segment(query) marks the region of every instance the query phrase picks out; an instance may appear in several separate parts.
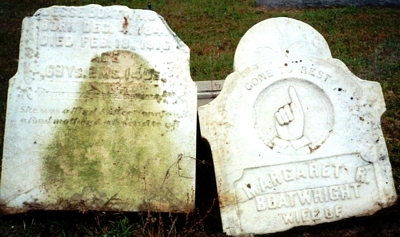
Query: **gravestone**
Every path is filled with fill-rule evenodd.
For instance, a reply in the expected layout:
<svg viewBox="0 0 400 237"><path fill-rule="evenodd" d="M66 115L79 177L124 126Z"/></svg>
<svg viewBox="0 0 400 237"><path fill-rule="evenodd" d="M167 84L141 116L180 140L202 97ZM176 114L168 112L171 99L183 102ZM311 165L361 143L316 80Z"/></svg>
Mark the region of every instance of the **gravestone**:
<svg viewBox="0 0 400 237"><path fill-rule="evenodd" d="M380 125L380 118L386 108L379 83L362 80L351 73L341 61L332 57L327 43L317 31L305 23L289 18L272 18L256 24L241 39L235 53L234 72L226 78L223 89L217 98L209 104L199 107L199 116L202 136L209 142L213 156L223 229L228 235L261 234L284 231L296 226L319 224L356 216L370 215L382 208L392 205L397 197L395 191L387 149Z"/></svg>
<svg viewBox="0 0 400 237"><path fill-rule="evenodd" d="M96 4L80 7L55 6L38 10L33 16L23 20L18 72L10 81L8 100L0 197L1 209L7 213L23 212L32 209L138 211L185 212L194 210L196 133L196 85L191 79L189 69L189 49L172 31L161 16L150 10L133 10L123 6L102 7Z"/></svg>

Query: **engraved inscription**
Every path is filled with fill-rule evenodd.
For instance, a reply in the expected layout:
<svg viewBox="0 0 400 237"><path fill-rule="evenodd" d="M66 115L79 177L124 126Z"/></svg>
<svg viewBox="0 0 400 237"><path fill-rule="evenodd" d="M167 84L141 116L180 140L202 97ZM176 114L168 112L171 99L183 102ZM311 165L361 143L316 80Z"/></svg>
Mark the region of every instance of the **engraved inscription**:
<svg viewBox="0 0 400 237"><path fill-rule="evenodd" d="M257 75L257 77L252 78L250 81L245 84L245 88L248 90L252 90L255 87L259 85L263 82L267 80L267 79L272 77L275 75L272 72L272 70L266 70L264 73Z"/></svg>
<svg viewBox="0 0 400 237"><path fill-rule="evenodd" d="M113 19L117 16L114 12L109 9L104 8L100 7L94 7L89 9L89 11L79 8L57 7L59 8L52 8L42 9L41 13L41 17L63 18L85 18L83 17L102 19ZM119 14L122 14L121 10Z"/></svg>
<svg viewBox="0 0 400 237"><path fill-rule="evenodd" d="M313 163L309 164L299 164L293 167L278 168L266 173L261 177L258 178L256 182L251 185L251 188L243 188L248 198L252 198L258 194L266 192L271 189L277 186L282 185L286 183L305 180L314 179L318 179L331 178L338 179L341 173L344 173L347 168L344 163L332 163L320 164Z"/></svg>
<svg viewBox="0 0 400 237"><path fill-rule="evenodd" d="M343 210L343 206L339 204L337 204L337 205L325 207L326 208L316 208L310 209L306 208L299 211L287 212L280 213L285 224L307 224L311 222L314 222L323 220L327 220L336 218L337 219L341 217L342 215Z"/></svg>
<svg viewBox="0 0 400 237"><path fill-rule="evenodd" d="M56 65L47 65L45 69L45 74L47 78L66 78L64 77L73 78L82 78L84 73L82 68L75 66L58 65L60 64Z"/></svg>
<svg viewBox="0 0 400 237"><path fill-rule="evenodd" d="M105 48L127 49L156 50L160 52L170 50L172 43L169 38L170 34L162 25L155 21L155 15L139 13L133 14L130 12L118 11L114 12L100 8L92 11L90 14L84 13L78 9L70 9L61 7L56 9L45 9L42 11L41 18L39 25L40 34L39 39L39 45L43 47L64 47L69 48L77 46L84 48ZM130 22L142 22L139 24L133 24ZM133 40L131 36L136 36Z"/></svg>
<svg viewBox="0 0 400 237"><path fill-rule="evenodd" d="M346 200L360 198L359 188L361 184L357 183L348 183L350 184L335 185L317 188L300 190L296 191L292 191L281 193L277 193L269 194L261 196L256 196L255 199L257 211L262 211L272 209L277 209L285 207L295 207L301 205L307 205L319 203L328 203L333 201Z"/></svg>
<svg viewBox="0 0 400 237"><path fill-rule="evenodd" d="M53 35L41 34L39 39L40 45L41 46L45 46L64 47L71 47L75 45L75 40L74 36L70 35Z"/></svg>
<svg viewBox="0 0 400 237"><path fill-rule="evenodd" d="M150 186L161 185L166 171L171 165L170 157L175 158L176 154L175 146L169 144L181 131L190 116L192 119L193 113L177 104L179 92L175 92L171 82L161 78L159 72L142 55L123 50L105 52L91 59L89 70L85 71L82 79L72 83L79 84L78 91L73 92L69 95L70 103L63 106L54 106L54 110L48 113L39 105L35 106L19 106L20 113L19 124L27 128L36 127L49 127L55 131L51 141L43 145L45 154L43 164L45 171L43 175L47 184L52 183L45 188L48 193L70 197L85 187L92 187L101 190L109 190L109 197L117 193L119 198L133 199L131 193L127 192L120 194L121 187L131 187L142 196L146 197L147 188L142 182L152 182ZM65 66L49 66L50 75L65 77L72 68ZM179 175L167 179L169 183L176 179L180 179ZM113 180L105 184L99 180ZM150 170L150 174L145 174L142 170ZM133 184L132 180L144 180ZM151 179L146 179L151 174ZM62 99L67 100L65 95Z"/></svg>
<svg viewBox="0 0 400 237"><path fill-rule="evenodd" d="M251 28L241 40L235 53L234 72L228 76L222 91L216 100L198 109L202 131L212 147L221 208L221 218L226 235L266 234L283 231L299 226L326 223L356 216L371 215L380 209L393 204L397 198L392 180L387 151L380 126L380 118L386 108L379 83L362 80L349 71L341 61L333 58L326 42L321 35L309 26L296 20L282 18L261 22Z"/></svg>
<svg viewBox="0 0 400 237"><path fill-rule="evenodd" d="M82 32L83 33L106 34L112 34L112 28L110 24L108 23L99 22L93 21L85 21L84 23L83 21Z"/></svg>
<svg viewBox="0 0 400 237"><path fill-rule="evenodd" d="M102 108L95 107L91 108L81 107L74 107L71 109L51 109L37 108L29 106L21 106L19 113L29 115L20 119L20 124L36 125L40 125L44 124L55 125L84 126L119 126L121 125L131 127L156 127L170 131L177 129L180 123L180 119L187 117L187 114L180 112L181 113L168 112L164 110L160 111L148 111L132 109L124 109L120 107L110 108ZM68 119L64 117L68 115Z"/></svg>
<svg viewBox="0 0 400 237"><path fill-rule="evenodd" d="M196 86L190 77L188 48L171 30L163 19L153 11L133 10L125 6L115 6L103 7L95 4L81 7L54 6L37 10L33 16L24 19L18 72L10 83L5 146L3 167L7 167L1 187L0 198L4 207L11 212L27 211L33 208L30 203L36 204L35 209L133 211L141 210L175 212L190 212L194 207L195 170ZM18 174L30 175L21 181ZM25 141L16 146L14 140ZM126 32L121 32L122 27L126 27ZM28 169L21 162L29 165Z"/></svg>
<svg viewBox="0 0 400 237"><path fill-rule="evenodd" d="M80 87L80 92L74 92L72 98L80 100L134 100L138 104L148 101L154 103L164 103L166 104L178 101L176 92L168 90L162 87L168 83L166 79L160 77L160 73L145 62L139 55L126 51L114 51L110 52L106 52L97 57L93 58L87 75L85 75L83 69L75 66L70 66L55 64L46 65L46 78L81 78L85 80ZM154 127L169 131L177 129L180 123L180 119L188 116L185 111L173 112L160 109L151 110L147 109L127 108L119 106L115 105L110 107L92 106L81 105L70 108L47 109L28 106L21 106L19 112L24 115L19 121L21 124L30 125L40 125L44 124L55 125L82 126L117 126L140 127ZM47 92L46 95L56 94L59 96L57 92Z"/></svg>
<svg viewBox="0 0 400 237"><path fill-rule="evenodd" d="M301 73L303 74L307 74L312 76L318 79L323 79L321 80L327 81L327 80L332 78L332 76L323 71L313 67L309 67L303 66L301 68Z"/></svg>
<svg viewBox="0 0 400 237"><path fill-rule="evenodd" d="M68 20L54 20L44 19L40 21L40 26L39 26L41 31L64 32L76 32L76 26L74 21Z"/></svg>
<svg viewBox="0 0 400 237"><path fill-rule="evenodd" d="M161 82L164 83L168 80L164 78L160 78L160 73L152 68L147 68L141 64L134 64L125 66L117 65L121 63L121 60L134 60L134 56L131 58L125 54L120 54L120 50L111 52L104 53L99 57L92 60L93 65L89 67L89 72L87 76L89 79L104 80L110 79L130 81L153 83L157 83ZM45 76L48 78L81 78L85 77L83 68L76 66L62 65L58 64L56 65L50 64L45 67Z"/></svg>
<svg viewBox="0 0 400 237"><path fill-rule="evenodd" d="M331 75L327 72L326 72L322 69L318 69L314 67L309 67L303 66L299 67L283 66L281 67L280 67L268 69L254 77L246 81L245 85L245 89L250 91L264 83L268 82L269 78L271 78L275 76L282 76L280 75L290 76L290 74L296 73L300 73L302 74L311 76L317 79L325 81L333 79Z"/></svg>
<svg viewBox="0 0 400 237"><path fill-rule="evenodd" d="M239 208L253 209L262 215L280 215L282 222L288 225L299 224L306 224L310 222L338 219L343 217L343 213L348 212L344 208L354 204L377 194L370 191L375 188L373 165L364 161L358 154L350 154L339 156L323 158L312 161L299 162L281 165L261 167L245 170L242 178L235 182L237 200Z"/></svg>
<svg viewBox="0 0 400 237"><path fill-rule="evenodd" d="M134 60L134 58L129 58L124 54L120 55L119 51L115 51L111 53L103 53L102 56L92 61L94 65L89 68L89 79L95 79L99 80L106 79L123 79L127 81L132 80L138 80L142 82L166 82L166 79L160 79L159 73L153 69L144 67L144 65L140 64L134 64L130 66L121 67L113 64L122 63L120 57L122 57L122 60Z"/></svg>
<svg viewBox="0 0 400 237"><path fill-rule="evenodd" d="M81 47L100 48L107 48L107 47L111 48L110 40L109 37L103 36L82 36L80 42Z"/></svg>

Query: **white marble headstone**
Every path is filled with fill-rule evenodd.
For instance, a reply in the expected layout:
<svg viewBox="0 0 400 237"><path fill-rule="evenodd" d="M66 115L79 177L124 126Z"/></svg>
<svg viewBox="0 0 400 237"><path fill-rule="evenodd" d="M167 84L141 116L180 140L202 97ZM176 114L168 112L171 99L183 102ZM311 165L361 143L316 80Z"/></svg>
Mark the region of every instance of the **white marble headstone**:
<svg viewBox="0 0 400 237"><path fill-rule="evenodd" d="M189 49L172 31L161 17L151 10L133 10L123 6L102 7L96 4L82 7L71 7L57 6L41 9L23 21L18 72L10 81L8 100L0 196L1 209L7 213L22 212L31 209L60 209L138 211L186 212L194 209L196 130L196 85L191 79L189 69Z"/></svg>
<svg viewBox="0 0 400 237"><path fill-rule="evenodd" d="M273 18L259 23L251 28L242 38L236 50L233 73L228 76L218 97L209 104L198 108L202 135L210 144L213 156L224 232L230 235L270 233L284 231L296 226L324 223L355 216L370 215L382 208L392 205L396 199L389 157L380 125L380 118L385 110L383 95L379 83L362 80L351 73L341 61L333 59L326 41L317 31L305 23L287 18Z"/></svg>

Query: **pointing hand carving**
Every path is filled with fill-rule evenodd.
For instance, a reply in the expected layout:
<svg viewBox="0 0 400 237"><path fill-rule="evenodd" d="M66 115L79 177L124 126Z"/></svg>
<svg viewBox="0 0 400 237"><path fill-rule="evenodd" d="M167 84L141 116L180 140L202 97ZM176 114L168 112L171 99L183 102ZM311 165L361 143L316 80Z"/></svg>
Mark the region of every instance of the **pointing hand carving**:
<svg viewBox="0 0 400 237"><path fill-rule="evenodd" d="M275 118L275 124L278 135L278 137L274 138L272 142L274 144L272 149L280 153L291 154L309 154L310 151L307 145L309 145L310 141L307 137L303 136L304 128L304 113L296 91L294 87L289 87L288 90L290 101L289 103L284 105L278 109L274 116Z"/></svg>
<svg viewBox="0 0 400 237"><path fill-rule="evenodd" d="M294 87L289 87L288 90L291 102L279 108L275 115L275 120L276 128L279 138L289 141L300 139L303 135L304 127L304 114L299 100L296 91Z"/></svg>

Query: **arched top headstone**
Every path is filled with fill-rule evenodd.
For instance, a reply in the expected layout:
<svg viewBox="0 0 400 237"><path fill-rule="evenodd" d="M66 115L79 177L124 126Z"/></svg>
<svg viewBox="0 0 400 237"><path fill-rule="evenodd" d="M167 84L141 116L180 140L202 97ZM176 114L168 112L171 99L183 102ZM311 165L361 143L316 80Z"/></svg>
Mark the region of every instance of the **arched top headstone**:
<svg viewBox="0 0 400 237"><path fill-rule="evenodd" d="M283 17L273 18L262 21L250 28L241 39L236 49L234 61L234 71L241 71L248 67L261 64L268 64L276 58L283 56L299 57L300 60L302 57L313 58L322 58L320 59L332 58L329 47L323 36L311 26L303 22L294 19Z"/></svg>
<svg viewBox="0 0 400 237"><path fill-rule="evenodd" d="M227 235L264 234L283 231L297 226L331 222L355 216L369 215L384 207L394 204L396 195L386 146L380 125L380 118L385 109L383 94L379 83L363 80L354 75L341 60L332 58L327 43L321 35L307 24L288 18L276 18L261 22L250 29L243 37L236 51L235 60L235 71L226 78L222 91L214 101L198 108L202 136L209 141L213 156L223 228Z"/></svg>

